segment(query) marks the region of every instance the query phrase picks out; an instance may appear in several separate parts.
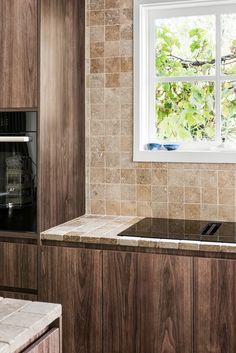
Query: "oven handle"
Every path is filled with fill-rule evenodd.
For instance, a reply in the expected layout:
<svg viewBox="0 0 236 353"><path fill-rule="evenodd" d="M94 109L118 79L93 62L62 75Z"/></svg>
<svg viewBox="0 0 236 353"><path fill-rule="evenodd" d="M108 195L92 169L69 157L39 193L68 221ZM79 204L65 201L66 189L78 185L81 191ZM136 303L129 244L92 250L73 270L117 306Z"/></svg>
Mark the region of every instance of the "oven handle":
<svg viewBox="0 0 236 353"><path fill-rule="evenodd" d="M0 142L31 142L32 140L32 138L27 136L0 136Z"/></svg>

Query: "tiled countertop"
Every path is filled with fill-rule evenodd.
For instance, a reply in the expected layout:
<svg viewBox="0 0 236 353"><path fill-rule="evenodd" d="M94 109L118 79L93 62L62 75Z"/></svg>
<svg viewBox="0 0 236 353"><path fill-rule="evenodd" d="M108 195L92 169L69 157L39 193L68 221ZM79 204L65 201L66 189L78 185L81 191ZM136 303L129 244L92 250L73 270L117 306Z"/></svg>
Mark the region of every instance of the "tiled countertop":
<svg viewBox="0 0 236 353"><path fill-rule="evenodd" d="M61 316L61 305L37 302L4 298L0 298L0 353L12 353L20 349L28 343L34 337L38 334L54 321Z"/></svg>
<svg viewBox="0 0 236 353"><path fill-rule="evenodd" d="M201 251L207 251L232 253L236 253L236 244L219 243L181 240L161 239L146 238L126 237L120 237L116 235L121 232L141 219L136 217L114 216L85 215L76 219L53 228L41 233L41 239L44 240L63 241L85 243L118 245L125 246L161 248L170 249L192 250Z"/></svg>

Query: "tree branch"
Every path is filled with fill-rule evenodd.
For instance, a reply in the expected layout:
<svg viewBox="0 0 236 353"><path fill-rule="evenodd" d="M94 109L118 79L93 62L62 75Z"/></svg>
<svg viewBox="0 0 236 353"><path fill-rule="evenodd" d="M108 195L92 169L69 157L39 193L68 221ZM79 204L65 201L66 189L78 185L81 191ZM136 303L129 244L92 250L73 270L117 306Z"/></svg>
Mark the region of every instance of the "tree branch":
<svg viewBox="0 0 236 353"><path fill-rule="evenodd" d="M216 64L215 63L215 59L213 59L210 61L197 61L199 60L193 61L189 60L170 54L169 53L169 57L174 59L180 61L182 66L187 69L187 68L192 67L199 67L207 64L212 65ZM221 61L226 65L236 62L234 61L236 58L236 54L231 54L233 55L226 55L222 57ZM233 62L227 62L231 60L233 60Z"/></svg>

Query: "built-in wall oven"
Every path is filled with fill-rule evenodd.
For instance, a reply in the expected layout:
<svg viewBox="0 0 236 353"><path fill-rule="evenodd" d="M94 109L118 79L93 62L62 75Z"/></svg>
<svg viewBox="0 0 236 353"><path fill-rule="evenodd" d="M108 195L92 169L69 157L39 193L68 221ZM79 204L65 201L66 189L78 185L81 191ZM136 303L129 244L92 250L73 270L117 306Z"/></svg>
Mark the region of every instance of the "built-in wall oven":
<svg viewBox="0 0 236 353"><path fill-rule="evenodd" d="M0 231L36 232L37 226L36 218L37 212L36 208L37 204L37 114L34 112L0 112Z"/></svg>

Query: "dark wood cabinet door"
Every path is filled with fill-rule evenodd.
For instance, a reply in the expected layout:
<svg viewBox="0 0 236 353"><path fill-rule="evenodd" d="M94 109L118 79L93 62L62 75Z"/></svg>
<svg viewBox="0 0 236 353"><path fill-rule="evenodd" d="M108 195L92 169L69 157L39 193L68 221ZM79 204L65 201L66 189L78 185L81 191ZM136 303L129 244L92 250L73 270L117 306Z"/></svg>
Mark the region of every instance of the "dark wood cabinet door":
<svg viewBox="0 0 236 353"><path fill-rule="evenodd" d="M27 349L22 352L23 353L60 353L60 331L58 328L54 328L44 335L32 345Z"/></svg>
<svg viewBox="0 0 236 353"><path fill-rule="evenodd" d="M127 252L104 252L103 265L103 329L104 353L118 353L122 352L129 353L192 353L192 285L193 281L192 274L192 258L167 255L125 253Z"/></svg>
<svg viewBox="0 0 236 353"><path fill-rule="evenodd" d="M102 325L101 321L102 315L102 252L95 250L69 248L49 246L42 246L41 269L40 289L39 300L60 303L63 309L63 352L67 353L102 353Z"/></svg>
<svg viewBox="0 0 236 353"><path fill-rule="evenodd" d="M32 108L37 107L37 23L37 0L0 0L0 16L1 20L0 33L0 79L1 85L0 104L0 108Z"/></svg>
<svg viewBox="0 0 236 353"><path fill-rule="evenodd" d="M236 353L236 260L210 259L194 258L195 276L195 302L194 313L195 317L194 344L195 348L194 353Z"/></svg>
<svg viewBox="0 0 236 353"><path fill-rule="evenodd" d="M37 245L30 244L16 243L0 242L0 287L10 287L24 289L28 289L37 290Z"/></svg>

